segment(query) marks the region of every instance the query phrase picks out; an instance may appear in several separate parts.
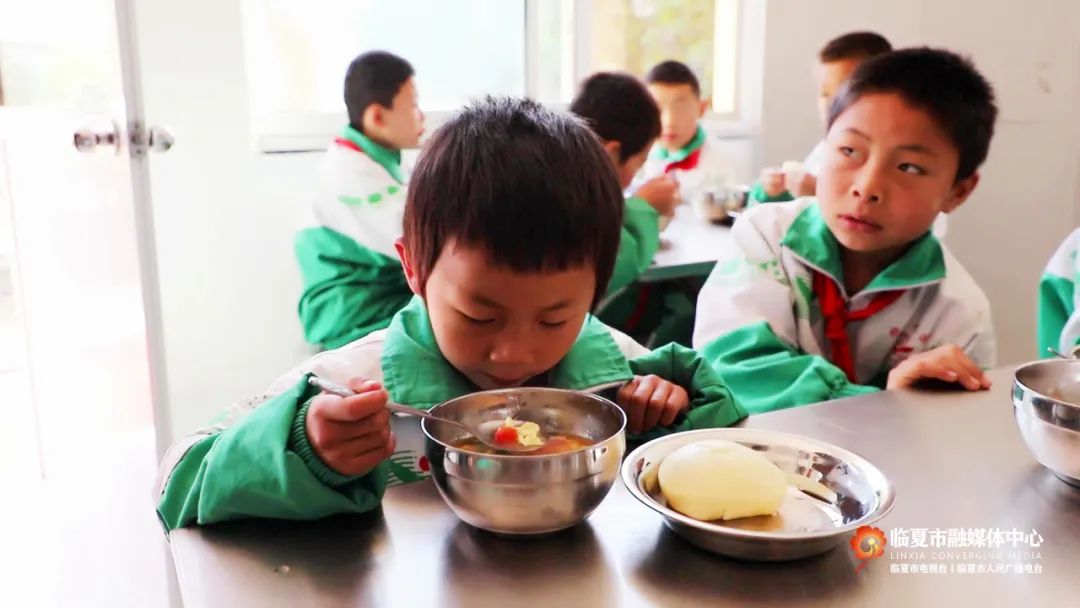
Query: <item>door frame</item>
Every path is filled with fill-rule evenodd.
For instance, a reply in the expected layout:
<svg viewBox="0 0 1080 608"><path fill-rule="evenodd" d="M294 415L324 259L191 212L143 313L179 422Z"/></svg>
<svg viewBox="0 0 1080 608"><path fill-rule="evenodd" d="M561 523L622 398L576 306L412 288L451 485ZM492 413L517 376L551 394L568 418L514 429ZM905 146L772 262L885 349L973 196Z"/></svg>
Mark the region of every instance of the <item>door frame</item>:
<svg viewBox="0 0 1080 608"><path fill-rule="evenodd" d="M160 461L171 442L171 426L169 413L164 334L159 282L147 149L142 143L148 130L142 97L141 66L138 56L137 32L135 27L134 0L115 0L119 56L127 123L124 129L129 160L141 284L146 331L147 356L149 365L156 454Z"/></svg>

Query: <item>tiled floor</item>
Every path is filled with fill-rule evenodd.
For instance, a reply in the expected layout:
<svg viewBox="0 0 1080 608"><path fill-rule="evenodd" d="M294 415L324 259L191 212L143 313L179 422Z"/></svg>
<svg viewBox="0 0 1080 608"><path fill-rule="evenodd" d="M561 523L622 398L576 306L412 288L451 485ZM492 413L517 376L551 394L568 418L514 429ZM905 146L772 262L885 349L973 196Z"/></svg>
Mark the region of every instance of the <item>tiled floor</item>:
<svg viewBox="0 0 1080 608"><path fill-rule="evenodd" d="M16 331L14 299L10 293L4 294L3 272L0 272L0 418L3 422L0 426L0 481L16 474L35 474L37 467L36 455L31 462L18 458L28 449L36 449L32 414L29 410L30 404L25 391L24 366L22 360L24 349L20 334Z"/></svg>
<svg viewBox="0 0 1080 608"><path fill-rule="evenodd" d="M111 412L120 417L101 422L103 407L83 408L74 389L67 410L48 412L45 422L50 424L48 436L54 472L42 481L38 464L38 439L26 377L25 344L16 326L14 298L0 292L0 488L0 606L98 606L167 607L177 595L163 533L153 512L156 459L151 422L142 418L149 408L113 407ZM100 377L81 378L75 360L86 353L53 353L49 362L76 370L65 376L73 386L115 390L121 383ZM120 343L99 348L93 356L119 358L109 369L139 369L128 360L138 352ZM146 388L127 385L132 393L146 393ZM114 407L124 403L123 395L113 395ZM68 366L60 355L70 355Z"/></svg>
<svg viewBox="0 0 1080 608"><path fill-rule="evenodd" d="M156 471L152 429L146 428L118 443L109 458L88 463L81 475L5 486L0 504L0 606L169 607L172 574L163 533L154 515L154 480Z"/></svg>

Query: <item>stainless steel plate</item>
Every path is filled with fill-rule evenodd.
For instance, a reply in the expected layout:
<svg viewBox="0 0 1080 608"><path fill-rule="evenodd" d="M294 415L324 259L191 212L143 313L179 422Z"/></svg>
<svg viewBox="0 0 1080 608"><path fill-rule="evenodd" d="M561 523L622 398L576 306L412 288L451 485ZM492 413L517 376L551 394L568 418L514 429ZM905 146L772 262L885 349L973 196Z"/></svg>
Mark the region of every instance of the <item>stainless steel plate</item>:
<svg viewBox="0 0 1080 608"><path fill-rule="evenodd" d="M792 560L819 554L848 539L859 526L872 524L889 512L894 502L894 492L891 484L882 472L860 456L828 443L802 436L774 431L732 428L728 429L707 429L674 434L651 441L634 450L623 463L621 474L625 485L639 501L661 514L670 528L691 542L709 551L735 558L765 561ZM657 472L662 459L679 447L706 439L718 439L736 442L763 453L795 482L776 515L725 521L702 521L691 518L670 508L659 487Z"/></svg>

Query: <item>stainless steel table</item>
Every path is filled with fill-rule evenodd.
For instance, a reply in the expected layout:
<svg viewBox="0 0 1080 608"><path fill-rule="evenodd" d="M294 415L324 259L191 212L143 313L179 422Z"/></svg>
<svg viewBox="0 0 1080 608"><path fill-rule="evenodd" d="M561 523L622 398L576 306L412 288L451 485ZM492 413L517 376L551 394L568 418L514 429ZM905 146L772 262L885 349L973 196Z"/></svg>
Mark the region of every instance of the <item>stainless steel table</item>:
<svg viewBox="0 0 1080 608"><path fill-rule="evenodd" d="M997 563L993 560L968 558L933 559L933 551L972 552L978 549L887 549L885 557L867 562L860 572L852 552L842 546L819 557L792 563L746 563L726 559L698 550L664 528L661 518L637 503L619 483L584 526L540 540L515 541L492 536L457 522L429 482L390 489L381 512L309 523L250 521L177 531L171 539L182 592L188 606L642 606L854 605L869 606L967 605L992 600L995 605L1080 606L1080 491L1059 481L1030 458L1014 426L1009 394L1012 368L993 371L994 389L983 393L936 392L883 393L752 417L745 425L806 434L845 446L874 462L893 480L898 495L895 510L878 524L882 528L975 528L1036 530L1044 539L1030 563L1042 565L1042 574L906 574L890 572L903 563ZM904 559L898 552L923 551L923 559Z"/></svg>
<svg viewBox="0 0 1080 608"><path fill-rule="evenodd" d="M653 263L638 280L642 282L652 282L694 276L704 276L710 272L718 259L729 248L734 246L727 226L712 224L701 219L687 203L678 206L671 222L661 234L662 248L654 257Z"/></svg>

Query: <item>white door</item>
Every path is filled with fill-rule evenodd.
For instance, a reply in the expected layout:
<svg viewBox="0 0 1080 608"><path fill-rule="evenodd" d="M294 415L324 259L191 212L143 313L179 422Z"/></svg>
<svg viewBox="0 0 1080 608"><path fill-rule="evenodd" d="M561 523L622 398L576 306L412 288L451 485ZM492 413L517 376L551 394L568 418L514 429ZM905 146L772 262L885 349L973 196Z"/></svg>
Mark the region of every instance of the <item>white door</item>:
<svg viewBox="0 0 1080 608"><path fill-rule="evenodd" d="M0 507L0 536L6 549L0 553L0 605L163 605L169 603L169 577L161 530L155 522L152 489L158 451L155 435L167 435L154 419L163 393L151 223L146 190L145 130L141 128L135 57L131 53L130 0L0 0L0 389L0 483L5 488ZM160 131L156 143L165 148Z"/></svg>

